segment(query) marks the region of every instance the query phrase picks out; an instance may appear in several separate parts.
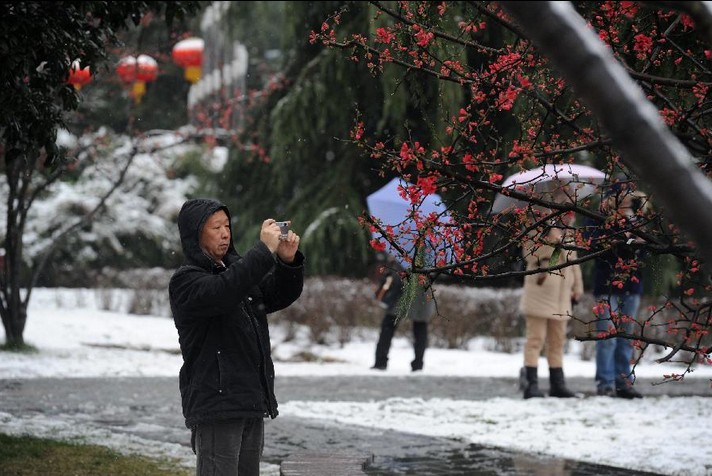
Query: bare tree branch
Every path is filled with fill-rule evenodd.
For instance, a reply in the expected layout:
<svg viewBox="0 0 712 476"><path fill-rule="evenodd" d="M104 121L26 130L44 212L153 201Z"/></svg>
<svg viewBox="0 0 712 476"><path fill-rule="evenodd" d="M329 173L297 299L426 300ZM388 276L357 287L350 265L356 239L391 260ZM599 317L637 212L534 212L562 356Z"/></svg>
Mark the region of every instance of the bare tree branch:
<svg viewBox="0 0 712 476"><path fill-rule="evenodd" d="M62 230L53 238L52 243L44 253L33 270L30 286L28 286L26 295L23 300L25 304L29 302L32 291L52 256L58 247L62 245L69 235L92 220L102 209L105 205L107 201L124 182L125 177L136 156L140 153L139 144L135 138L130 151L129 150L127 160L109 189L100 197L99 201L94 208L80 218L74 223ZM181 141L158 147L154 147L144 153L152 153L173 147L197 138L195 137L184 137Z"/></svg>

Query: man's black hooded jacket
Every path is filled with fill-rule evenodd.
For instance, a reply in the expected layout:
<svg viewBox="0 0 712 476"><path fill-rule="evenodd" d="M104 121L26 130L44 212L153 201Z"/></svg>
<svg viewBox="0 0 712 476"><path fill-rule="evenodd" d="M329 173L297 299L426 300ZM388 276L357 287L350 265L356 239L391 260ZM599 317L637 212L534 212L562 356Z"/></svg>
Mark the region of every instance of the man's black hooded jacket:
<svg viewBox="0 0 712 476"><path fill-rule="evenodd" d="M200 232L208 217L220 210L224 210L230 220L230 214L225 204L209 199L191 199L183 205L178 218L178 224L185 262L172 276L169 286L170 305L178 333L183 362L179 377L179 384L186 426L192 428L197 424L214 422L237 418L269 416L273 418L278 414L274 388L274 368L271 356L267 314L287 307L301 295L303 283L303 255L298 251L292 264L284 263L273 255L265 244L259 241L243 256L238 255L231 241L227 254L223 259L224 267L213 262L199 247Z"/></svg>

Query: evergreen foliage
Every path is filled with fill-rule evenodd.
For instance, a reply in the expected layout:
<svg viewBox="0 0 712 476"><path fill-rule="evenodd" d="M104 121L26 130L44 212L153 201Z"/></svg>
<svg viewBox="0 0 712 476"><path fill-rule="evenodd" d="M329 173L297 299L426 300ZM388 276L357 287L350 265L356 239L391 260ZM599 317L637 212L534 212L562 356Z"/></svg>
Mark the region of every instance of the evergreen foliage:
<svg viewBox="0 0 712 476"><path fill-rule="evenodd" d="M275 44L277 39L263 35L264 21L283 26L279 43L282 47L279 87L267 89L270 77L263 77L263 95L258 103L252 106L240 140L242 146L233 149L218 190L236 213L238 247L247 247L256 239L260 224L267 217L292 220L294 229L303 234L302 247L309 257L309 271L318 274L336 274L346 276L364 276L372 256L368 232L358 221L367 210L364 198L392 178L383 175L378 165L350 142L349 137L359 117L367 118L364 129L388 140L414 138L426 141L433 137L444 114L442 110L453 111L460 98L459 89L414 72L403 80L395 76L370 74L357 64L344 60L341 52L309 44L309 32L319 28L323 19L342 8L351 8L353 13L342 27L354 31L370 27L374 8L368 4L355 2L280 2L281 10L272 9L267 20L249 12L266 8L263 2L243 2L233 9L248 15L249 21L238 22L245 29L239 38L253 55L264 56L264 49ZM239 13L230 12L231 24L238 24L234 19Z"/></svg>

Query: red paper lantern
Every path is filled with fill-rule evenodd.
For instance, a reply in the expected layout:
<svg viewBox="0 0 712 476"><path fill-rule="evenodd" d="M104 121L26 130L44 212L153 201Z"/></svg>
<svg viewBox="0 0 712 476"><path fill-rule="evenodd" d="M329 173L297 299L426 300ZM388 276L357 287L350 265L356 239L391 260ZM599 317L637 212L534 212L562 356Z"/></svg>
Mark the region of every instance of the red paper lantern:
<svg viewBox="0 0 712 476"><path fill-rule="evenodd" d="M155 59L143 53L137 57L129 56L122 58L116 66L116 71L123 83L132 84L132 95L136 103L140 103L142 97L145 93L146 88L145 84L156 79L158 72L158 64Z"/></svg>
<svg viewBox="0 0 712 476"><path fill-rule="evenodd" d="M122 81L123 82L128 84L133 83L136 79L137 65L136 57L132 56L128 56L121 59L118 63L116 67L116 72Z"/></svg>
<svg viewBox="0 0 712 476"><path fill-rule="evenodd" d="M202 58L204 47L204 40L193 37L187 38L175 44L172 50L172 58L175 63L185 69L185 79L194 84L200 79L201 75Z"/></svg>
<svg viewBox="0 0 712 476"><path fill-rule="evenodd" d="M154 58L144 54L140 54L137 59L137 64L136 81L151 82L155 80L158 74L158 64Z"/></svg>
<svg viewBox="0 0 712 476"><path fill-rule="evenodd" d="M81 68L79 60L75 60L71 65L67 82L72 85L76 90L80 90L82 86L83 86L91 82L92 80L91 72L89 67Z"/></svg>

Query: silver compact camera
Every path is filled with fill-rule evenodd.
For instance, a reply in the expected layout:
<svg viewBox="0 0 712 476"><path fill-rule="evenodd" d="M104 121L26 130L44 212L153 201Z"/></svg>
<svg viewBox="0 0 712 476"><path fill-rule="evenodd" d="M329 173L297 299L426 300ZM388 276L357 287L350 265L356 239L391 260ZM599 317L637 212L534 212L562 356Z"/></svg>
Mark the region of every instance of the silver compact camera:
<svg viewBox="0 0 712 476"><path fill-rule="evenodd" d="M289 222L287 221L277 221L276 223L280 228L281 236L279 237L283 238L287 238L289 229Z"/></svg>

